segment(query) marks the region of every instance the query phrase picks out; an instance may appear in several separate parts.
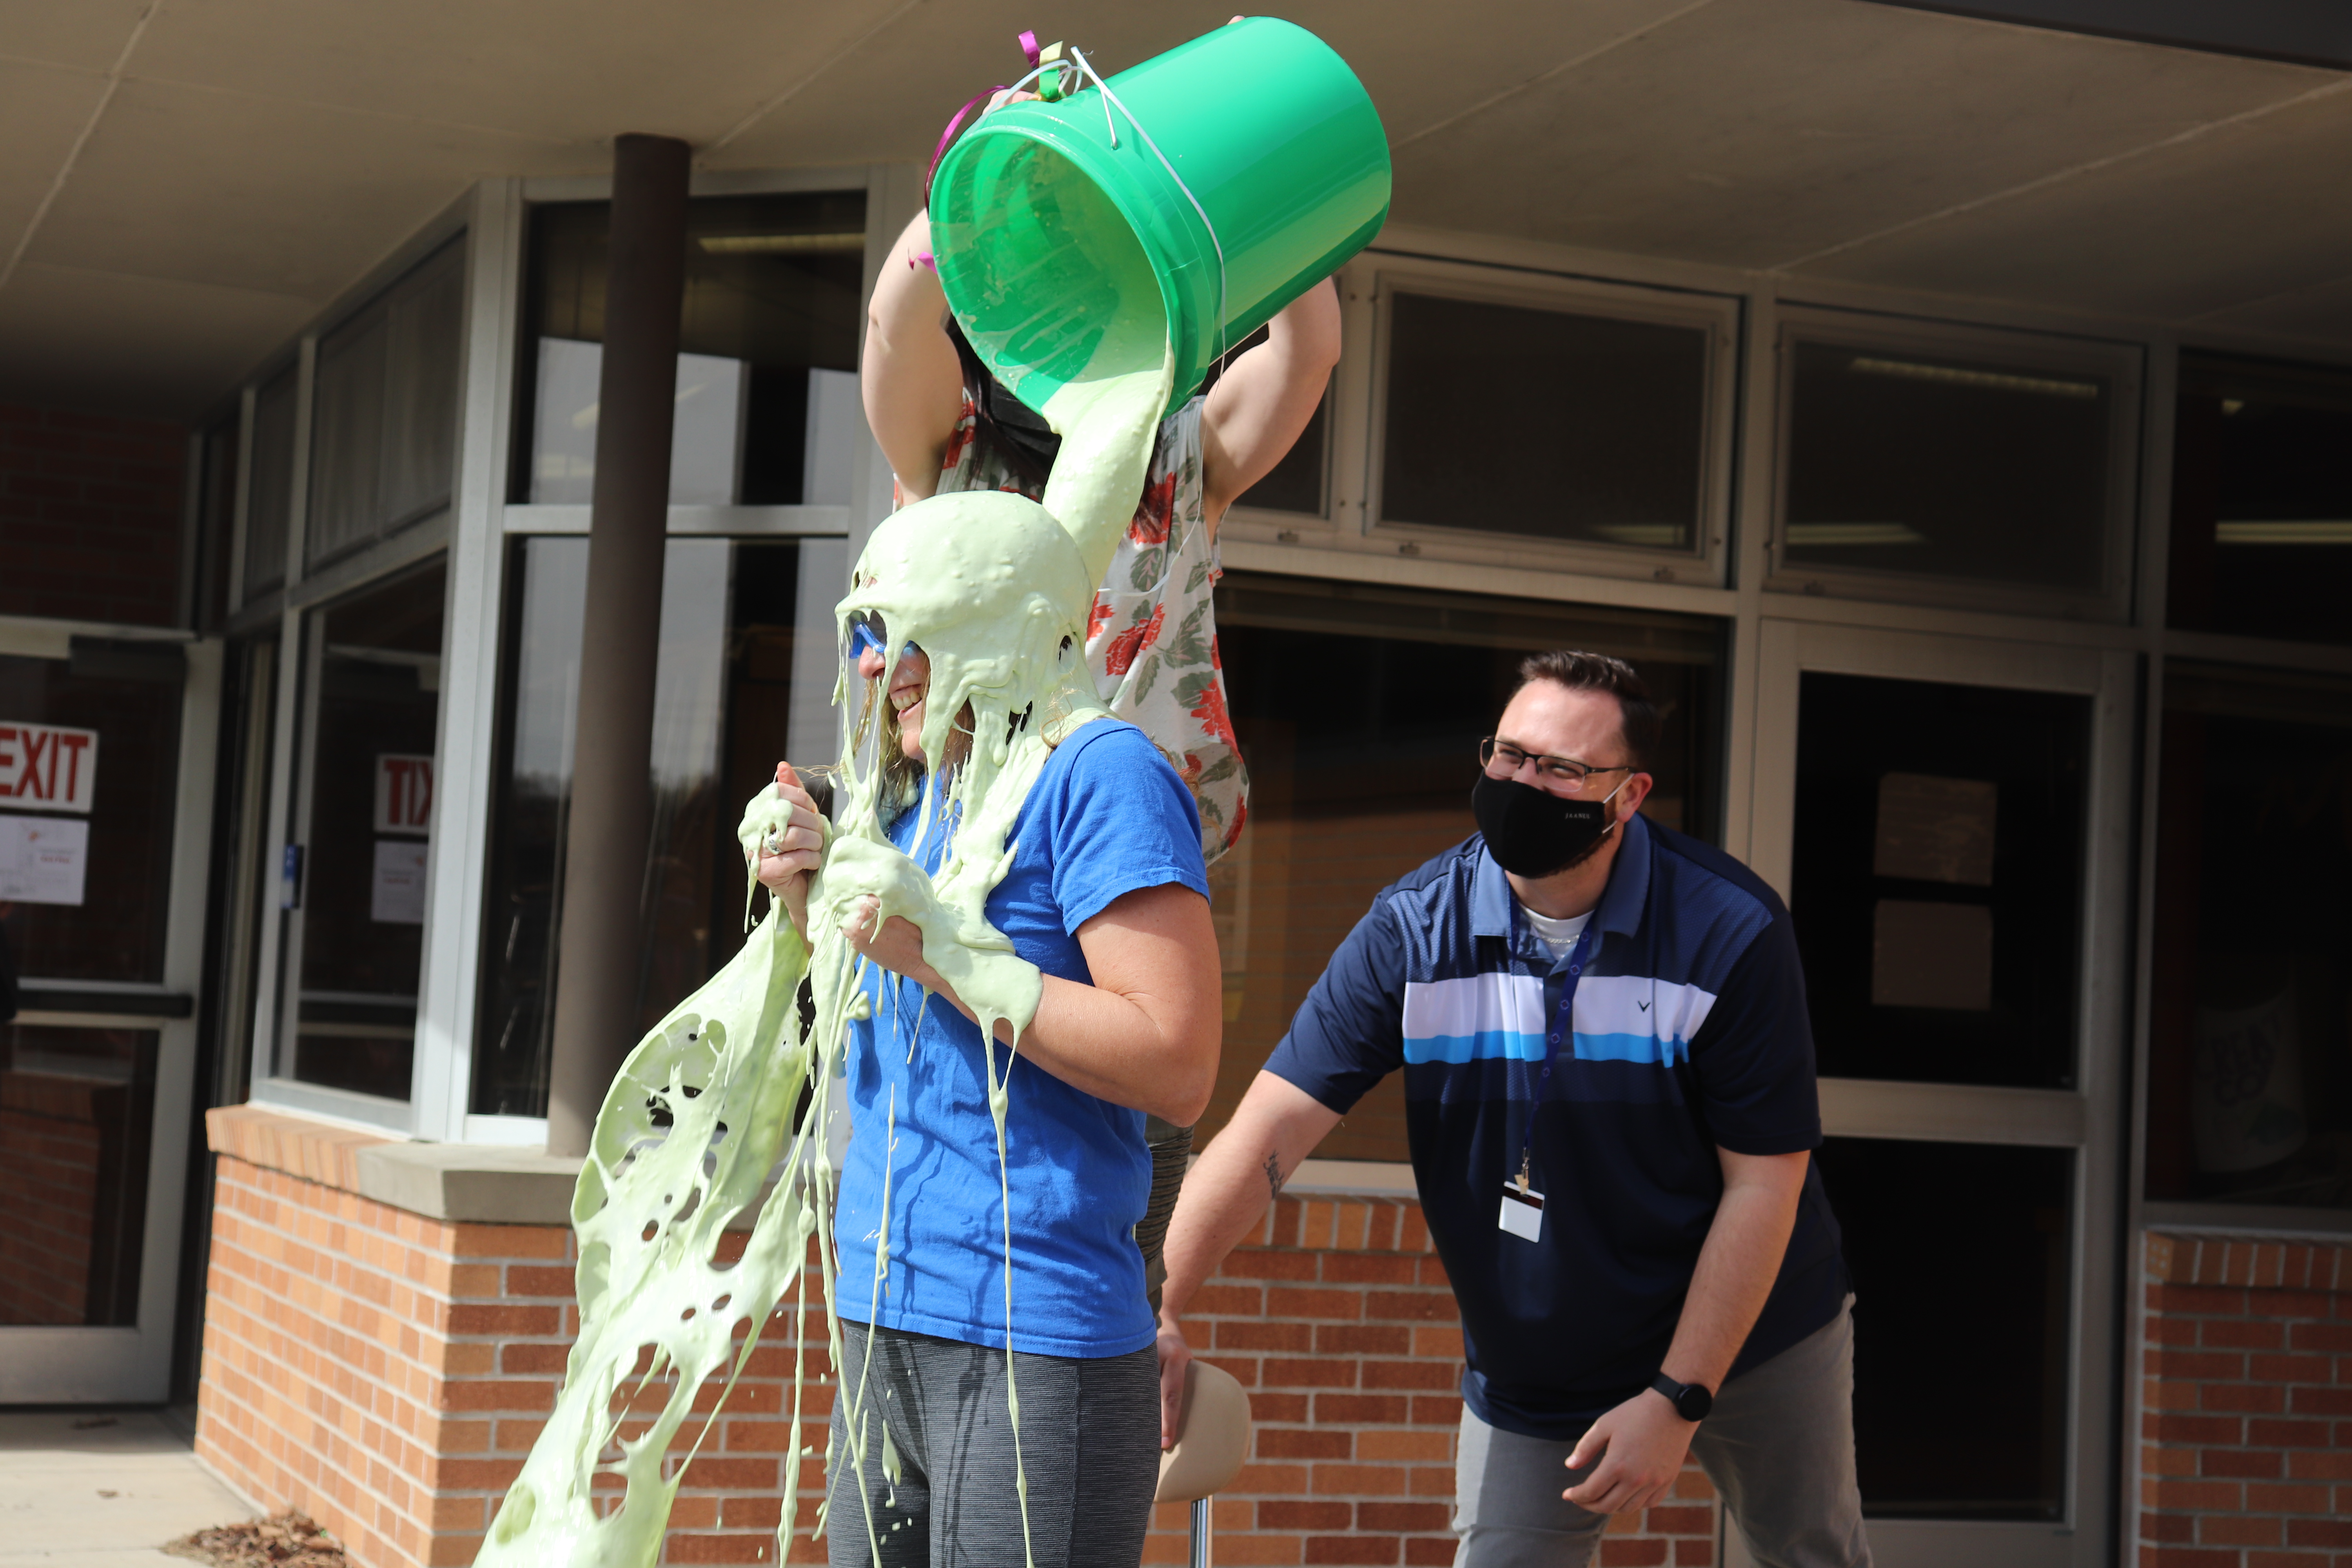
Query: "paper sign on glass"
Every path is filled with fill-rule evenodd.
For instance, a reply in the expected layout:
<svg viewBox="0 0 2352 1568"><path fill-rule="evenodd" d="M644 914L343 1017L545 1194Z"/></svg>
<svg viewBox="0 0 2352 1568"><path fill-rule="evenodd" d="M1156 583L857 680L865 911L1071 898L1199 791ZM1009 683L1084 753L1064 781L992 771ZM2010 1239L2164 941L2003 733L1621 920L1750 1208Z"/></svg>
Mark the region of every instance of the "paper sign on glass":
<svg viewBox="0 0 2352 1568"><path fill-rule="evenodd" d="M1498 1226L1505 1232L1530 1242L1539 1241L1545 1194L1529 1189L1523 1190L1515 1183L1506 1183L1503 1191Z"/></svg>
<svg viewBox="0 0 2352 1568"><path fill-rule="evenodd" d="M89 825L84 820L0 816L0 901L78 906L84 903Z"/></svg>
<svg viewBox="0 0 2352 1568"><path fill-rule="evenodd" d="M16 810L89 813L94 796L99 736L98 731L23 721L0 720L0 802Z"/></svg>
<svg viewBox="0 0 2352 1568"><path fill-rule="evenodd" d="M422 924L425 920L426 846L415 840L378 839L375 843L370 920L382 923Z"/></svg>
<svg viewBox="0 0 2352 1568"><path fill-rule="evenodd" d="M1992 782L1890 772L1880 782L1873 869L1874 876L1985 887L1992 886L1999 787Z"/></svg>

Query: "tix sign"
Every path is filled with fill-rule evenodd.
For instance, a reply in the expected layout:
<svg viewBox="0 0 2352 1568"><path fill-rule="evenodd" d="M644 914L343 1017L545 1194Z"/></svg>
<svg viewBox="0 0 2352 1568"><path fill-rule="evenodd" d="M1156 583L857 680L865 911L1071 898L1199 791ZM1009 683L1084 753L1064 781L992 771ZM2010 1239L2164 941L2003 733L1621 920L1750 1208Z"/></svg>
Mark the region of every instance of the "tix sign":
<svg viewBox="0 0 2352 1568"><path fill-rule="evenodd" d="M0 721L0 805L17 810L89 813L92 807L99 740L98 731L26 722Z"/></svg>
<svg viewBox="0 0 2352 1568"><path fill-rule="evenodd" d="M378 754L375 760L373 830L380 834L393 833L423 835L428 833L434 792L434 759L428 755Z"/></svg>

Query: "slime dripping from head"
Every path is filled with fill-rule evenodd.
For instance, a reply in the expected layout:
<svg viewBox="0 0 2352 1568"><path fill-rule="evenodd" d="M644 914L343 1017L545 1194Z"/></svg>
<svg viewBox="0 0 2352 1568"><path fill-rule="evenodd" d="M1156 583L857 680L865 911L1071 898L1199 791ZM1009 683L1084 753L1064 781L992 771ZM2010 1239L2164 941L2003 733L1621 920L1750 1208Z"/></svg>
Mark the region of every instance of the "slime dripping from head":
<svg viewBox="0 0 2352 1568"><path fill-rule="evenodd" d="M953 839L936 875L890 844L887 829L907 802L895 744L865 746L887 696L870 683L853 720L846 672L834 697L845 716L834 830L809 893L807 943L772 905L735 959L667 1016L633 1051L606 1097L573 1199L582 1327L556 1405L485 1540L477 1568L652 1568L691 1457L665 1476L665 1458L706 1380L723 1379L719 1405L796 1279L796 1322L806 1325L805 1254L814 1237L834 1366L845 1365L834 1300L832 1173L820 1150L850 1019L871 1015L841 923L864 898L922 930L925 955L979 1018L1003 1186L1011 1051L998 1071L993 1026L1003 1020L1017 1043L1038 1006L1043 977L985 918L985 900L1011 864L1007 837L1054 744L1106 712L1085 662L1085 629L1095 592L1139 501L1175 363L1157 286L1131 234L1097 225L1110 304L1086 366L1039 409L1064 440L1042 505L1003 492L955 492L914 504L881 523L861 556L835 624L865 610L879 615L896 648L913 644L929 665L914 734L921 758L919 837L952 824ZM1027 1552L1026 1485L1012 1367L1013 1277L1009 1190L1003 1192L1008 1395ZM788 826L790 808L765 787L747 806L738 835L748 852ZM667 1379L668 1397L642 1436L620 1438L629 1400ZM714 1261L728 1222L758 1209L740 1261ZM860 1399L847 1412L853 1453L826 1459L864 1467L870 1425ZM801 1451L805 1364L796 1352L789 1451ZM598 1472L625 1478L619 1508L599 1509L591 1491ZM777 1536L782 1562L797 1517L797 1487L787 1484ZM973 340L1019 392L1008 344ZM805 974L816 1006L804 1025L793 995ZM1056 193L1074 206L1104 199L1089 186Z"/></svg>

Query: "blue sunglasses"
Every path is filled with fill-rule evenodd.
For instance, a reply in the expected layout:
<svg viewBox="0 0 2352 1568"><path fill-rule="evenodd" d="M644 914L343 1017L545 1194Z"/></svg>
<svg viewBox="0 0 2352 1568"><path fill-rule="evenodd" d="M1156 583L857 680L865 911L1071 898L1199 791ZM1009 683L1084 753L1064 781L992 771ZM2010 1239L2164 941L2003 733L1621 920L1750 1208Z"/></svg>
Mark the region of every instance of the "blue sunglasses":
<svg viewBox="0 0 2352 1568"><path fill-rule="evenodd" d="M858 611L848 620L851 637L850 658L856 658L868 649L887 658L887 630L881 616L876 611ZM901 654L913 652L915 645L908 643Z"/></svg>

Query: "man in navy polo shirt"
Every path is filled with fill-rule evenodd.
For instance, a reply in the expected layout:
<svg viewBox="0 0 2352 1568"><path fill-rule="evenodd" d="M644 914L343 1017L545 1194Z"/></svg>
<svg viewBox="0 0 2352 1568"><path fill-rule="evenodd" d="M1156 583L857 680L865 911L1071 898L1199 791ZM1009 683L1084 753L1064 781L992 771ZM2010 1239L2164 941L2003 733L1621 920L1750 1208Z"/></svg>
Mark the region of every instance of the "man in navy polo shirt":
<svg viewBox="0 0 2352 1568"><path fill-rule="evenodd" d="M1165 1427L1189 1353L1178 1323L1184 1306L1304 1158L1375 1082L1402 1068L1412 1158L1426 1219L1463 1313L1466 1363L1457 1468L1455 1568L1564 1568L1589 1561L1609 1514L1642 1510L1665 1495L1690 1453L1716 1482L1758 1562L1779 1568L1843 1568L1869 1563L1854 1478L1850 1298L1837 1226L1810 1154L1822 1140L1801 966L1786 909L1767 885L1721 851L1640 818L1659 714L1632 667L1605 656L1558 651L1528 658L1494 737L1482 743L1473 802L1480 832L1383 890L1337 952L1230 1122L1190 1173L1168 1236L1160 1342Z"/></svg>

